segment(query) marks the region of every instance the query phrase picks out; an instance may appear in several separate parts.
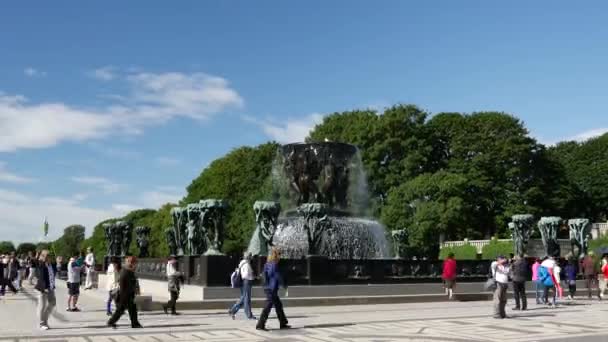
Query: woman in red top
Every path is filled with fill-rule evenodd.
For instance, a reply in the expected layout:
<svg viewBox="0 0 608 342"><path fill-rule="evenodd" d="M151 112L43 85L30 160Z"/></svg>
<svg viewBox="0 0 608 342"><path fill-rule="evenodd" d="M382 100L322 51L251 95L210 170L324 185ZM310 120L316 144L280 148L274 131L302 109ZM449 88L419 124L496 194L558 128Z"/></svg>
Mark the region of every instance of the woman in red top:
<svg viewBox="0 0 608 342"><path fill-rule="evenodd" d="M444 281L446 292L450 300L453 298L453 289L455 285L456 278L457 272L457 265L453 253L450 253L446 259L443 264L443 269L442 278Z"/></svg>

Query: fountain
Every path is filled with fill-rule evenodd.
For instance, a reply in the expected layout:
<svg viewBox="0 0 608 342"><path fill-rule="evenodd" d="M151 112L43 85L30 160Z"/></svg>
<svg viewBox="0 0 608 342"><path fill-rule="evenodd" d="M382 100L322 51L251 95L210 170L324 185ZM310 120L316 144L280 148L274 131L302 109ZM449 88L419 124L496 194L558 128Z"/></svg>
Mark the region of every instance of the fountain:
<svg viewBox="0 0 608 342"><path fill-rule="evenodd" d="M311 255L343 260L360 259L379 259L391 257L384 227L378 222L372 219L364 218L369 202L365 174L358 149L350 144L331 142L321 143L298 143L283 145L279 149L272 172L273 182L281 207L288 208L279 218L271 238L264 239L272 242L272 246L279 249L283 258L298 259ZM249 252L255 255L263 255L264 248L256 248L257 242L250 245ZM254 234L254 240L259 241L258 235Z"/></svg>

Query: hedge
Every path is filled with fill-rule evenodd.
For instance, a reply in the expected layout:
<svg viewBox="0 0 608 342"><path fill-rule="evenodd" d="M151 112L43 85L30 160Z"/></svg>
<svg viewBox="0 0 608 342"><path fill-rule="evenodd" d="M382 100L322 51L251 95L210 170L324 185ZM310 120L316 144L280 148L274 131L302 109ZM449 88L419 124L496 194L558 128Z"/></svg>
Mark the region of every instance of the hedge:
<svg viewBox="0 0 608 342"><path fill-rule="evenodd" d="M494 237L487 246L486 244L482 249L482 258L485 260L491 260L496 259L497 256L502 255L508 257L510 253L514 253L514 246L512 241L499 241Z"/></svg>
<svg viewBox="0 0 608 342"><path fill-rule="evenodd" d="M477 251L476 247L473 246L466 242L463 246L447 247L443 247L440 251L439 255L439 259L442 260L446 259L449 253L453 253L456 260L474 260L478 259Z"/></svg>

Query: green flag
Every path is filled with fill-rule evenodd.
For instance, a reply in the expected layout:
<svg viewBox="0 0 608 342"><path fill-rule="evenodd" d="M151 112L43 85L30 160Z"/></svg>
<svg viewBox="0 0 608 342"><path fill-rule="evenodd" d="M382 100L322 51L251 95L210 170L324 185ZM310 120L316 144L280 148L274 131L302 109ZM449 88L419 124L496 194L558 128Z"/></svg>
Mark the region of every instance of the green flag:
<svg viewBox="0 0 608 342"><path fill-rule="evenodd" d="M48 232L49 226L48 221L46 216L45 215L44 225L43 223L44 235L45 237L48 236Z"/></svg>

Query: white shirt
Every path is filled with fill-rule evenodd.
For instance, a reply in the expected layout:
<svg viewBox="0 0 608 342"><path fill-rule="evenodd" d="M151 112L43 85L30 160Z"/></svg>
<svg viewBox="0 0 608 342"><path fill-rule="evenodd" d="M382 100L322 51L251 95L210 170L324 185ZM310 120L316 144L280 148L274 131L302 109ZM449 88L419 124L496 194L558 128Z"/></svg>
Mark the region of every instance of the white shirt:
<svg viewBox="0 0 608 342"><path fill-rule="evenodd" d="M553 274L557 283L559 284L561 280L560 278L561 268L558 264L556 264L553 270Z"/></svg>
<svg viewBox="0 0 608 342"><path fill-rule="evenodd" d="M555 260L551 259L545 259L541 264L541 266L545 267L552 270L555 268L556 264Z"/></svg>
<svg viewBox="0 0 608 342"><path fill-rule="evenodd" d="M175 265L177 265L174 263L168 263L167 265L166 274L167 272L167 277L170 277L174 275L178 272Z"/></svg>
<svg viewBox="0 0 608 342"><path fill-rule="evenodd" d="M72 261L68 263L68 282L71 283L80 283L80 277L81 267L78 266L74 264L75 262L76 261Z"/></svg>
<svg viewBox="0 0 608 342"><path fill-rule="evenodd" d="M254 275L253 270L248 260L242 260L239 265L239 271L242 279L245 280L249 280L251 281L255 279Z"/></svg>
<svg viewBox="0 0 608 342"><path fill-rule="evenodd" d="M501 265L497 264L495 270L495 280L499 283L508 284L509 282L509 276L508 278L509 270L509 266L505 265Z"/></svg>
<svg viewBox="0 0 608 342"><path fill-rule="evenodd" d="M93 253L88 253L85 259L85 264L91 268L93 268L94 270L95 264L95 258Z"/></svg>
<svg viewBox="0 0 608 342"><path fill-rule="evenodd" d="M118 280L119 280L119 276L118 272L115 271L114 264L111 263L108 267L106 274L107 278L106 286L106 290L109 291L119 287Z"/></svg>

